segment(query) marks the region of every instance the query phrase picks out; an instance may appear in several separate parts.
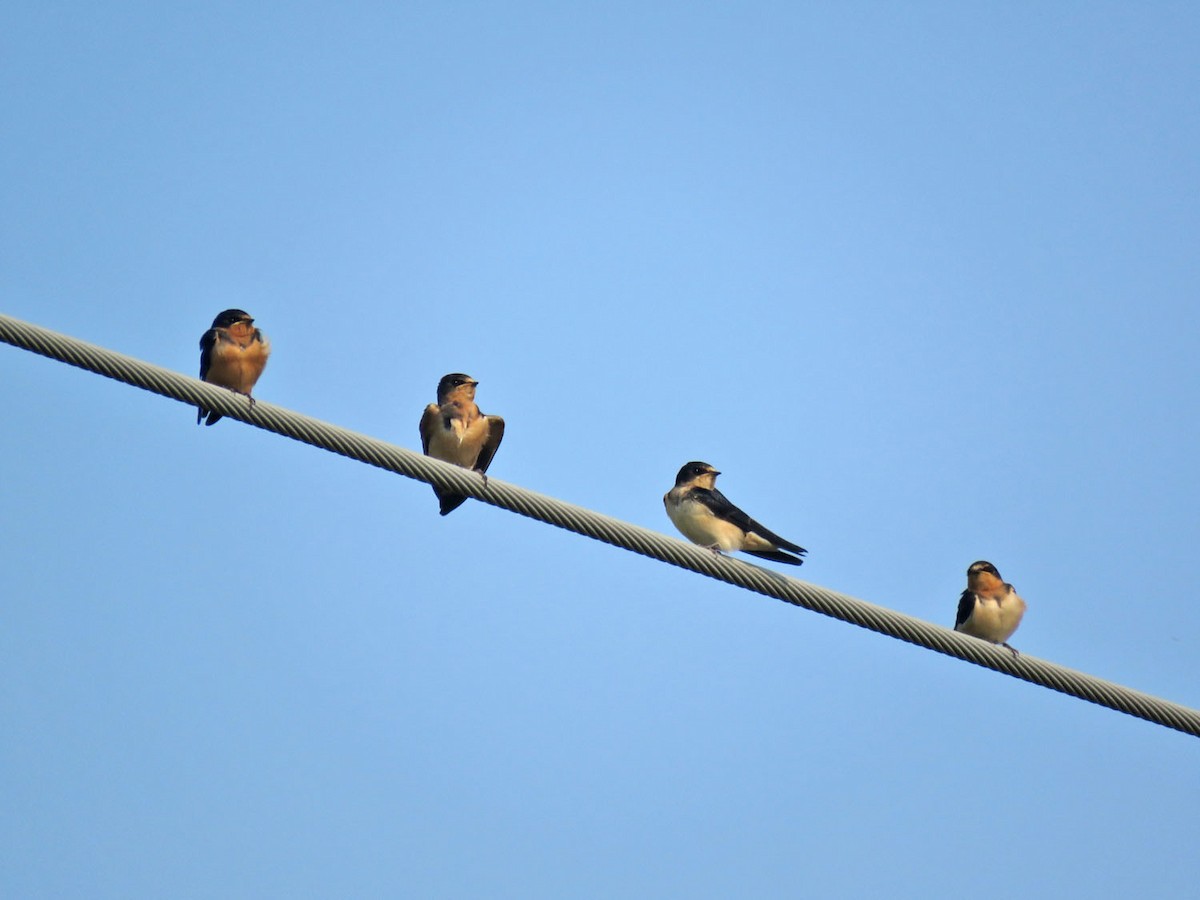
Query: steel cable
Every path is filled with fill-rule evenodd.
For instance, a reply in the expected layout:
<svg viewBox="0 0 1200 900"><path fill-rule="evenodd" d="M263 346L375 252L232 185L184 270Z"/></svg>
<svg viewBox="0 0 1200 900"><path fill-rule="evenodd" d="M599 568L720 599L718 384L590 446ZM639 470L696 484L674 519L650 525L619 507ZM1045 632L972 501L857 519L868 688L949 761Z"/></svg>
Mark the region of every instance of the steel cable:
<svg viewBox="0 0 1200 900"><path fill-rule="evenodd" d="M188 376L0 314L0 341L194 406L201 405L243 422L405 476L473 497L480 501L773 598L1195 736L1200 736L1200 711L1026 655L1014 656L1007 650L937 625L729 557L719 556L694 545L488 476L487 483L476 473L260 400L251 405L245 397Z"/></svg>

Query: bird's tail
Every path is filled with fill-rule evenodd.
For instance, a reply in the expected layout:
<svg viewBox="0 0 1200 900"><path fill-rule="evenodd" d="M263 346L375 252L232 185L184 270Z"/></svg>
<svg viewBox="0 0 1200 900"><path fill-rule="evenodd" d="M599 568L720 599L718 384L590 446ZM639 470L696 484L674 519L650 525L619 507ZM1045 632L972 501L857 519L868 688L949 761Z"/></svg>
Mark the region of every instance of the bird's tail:
<svg viewBox="0 0 1200 900"><path fill-rule="evenodd" d="M804 560L798 557L780 550L770 551L760 551L744 550L744 552L750 555L780 563L798 566L803 564Z"/></svg>
<svg viewBox="0 0 1200 900"><path fill-rule="evenodd" d="M434 487L433 490L439 501L440 506L439 511L440 515L444 516L455 510L470 498L465 495L448 492L446 492Z"/></svg>

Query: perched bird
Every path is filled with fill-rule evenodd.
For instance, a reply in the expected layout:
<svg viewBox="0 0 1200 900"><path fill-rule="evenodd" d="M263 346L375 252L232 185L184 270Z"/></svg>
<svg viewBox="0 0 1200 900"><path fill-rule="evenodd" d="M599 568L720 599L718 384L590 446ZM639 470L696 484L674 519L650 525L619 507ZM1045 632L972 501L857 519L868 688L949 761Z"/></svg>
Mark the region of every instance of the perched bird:
<svg viewBox="0 0 1200 900"><path fill-rule="evenodd" d="M482 414L475 402L475 392L478 382L465 374L453 373L444 376L437 386L437 403L428 405L419 424L423 451L427 455L481 473L486 484L486 472L503 438L505 423L500 416ZM467 500L467 496L442 490L434 486L434 491L440 503L440 515L447 515Z"/></svg>
<svg viewBox="0 0 1200 900"><path fill-rule="evenodd" d="M805 549L782 538L765 528L728 500L715 486L715 479L720 473L707 463L694 461L684 465L678 473L674 488L663 497L667 514L681 533L691 541L714 551L741 551L758 557L792 565L802 565Z"/></svg>
<svg viewBox="0 0 1200 900"><path fill-rule="evenodd" d="M245 395L254 403L251 392L264 369L270 353L270 343L262 332L253 326L254 319L247 312L237 309L229 309L220 313L213 321L212 326L201 338L200 379ZM221 413L207 410L202 406L198 408L197 425L207 413L206 425L211 426L223 417Z"/></svg>
<svg viewBox="0 0 1200 900"><path fill-rule="evenodd" d="M1006 647L1016 656L1018 652L1006 642L1018 627L1026 608L1026 603L1015 591L1012 585L1004 582L995 566L986 561L975 561L967 570L968 584L959 601L954 630Z"/></svg>

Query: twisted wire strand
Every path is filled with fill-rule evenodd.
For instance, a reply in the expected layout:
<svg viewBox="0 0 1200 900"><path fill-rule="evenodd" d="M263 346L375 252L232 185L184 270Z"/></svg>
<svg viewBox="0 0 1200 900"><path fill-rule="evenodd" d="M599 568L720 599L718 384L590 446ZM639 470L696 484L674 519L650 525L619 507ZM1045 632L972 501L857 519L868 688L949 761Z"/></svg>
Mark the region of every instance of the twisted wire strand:
<svg viewBox="0 0 1200 900"><path fill-rule="evenodd" d="M263 401L252 404L243 396L182 374L0 314L0 341L195 406L216 410L225 416L414 479L475 498L479 501L779 600L1189 734L1200 738L1200 711L1026 655L1014 657L1009 651L938 625L700 548L694 545L491 477L485 483L479 474Z"/></svg>

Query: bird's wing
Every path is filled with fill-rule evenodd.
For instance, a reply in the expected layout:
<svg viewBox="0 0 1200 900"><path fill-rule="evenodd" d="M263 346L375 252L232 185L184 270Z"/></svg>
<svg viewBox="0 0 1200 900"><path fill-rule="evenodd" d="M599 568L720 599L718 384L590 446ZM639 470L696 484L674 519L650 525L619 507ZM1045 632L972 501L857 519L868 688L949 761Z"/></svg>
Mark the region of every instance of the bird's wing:
<svg viewBox="0 0 1200 900"><path fill-rule="evenodd" d="M431 436L436 427L436 423L440 413L440 408L435 404L430 404L426 407L419 424L419 428L422 444L422 450L425 455L428 455Z"/></svg>
<svg viewBox="0 0 1200 900"><path fill-rule="evenodd" d="M199 344L201 350L199 379L205 380L211 366L213 351L217 341L217 332L215 328L210 328L201 337ZM197 423L198 425L207 413L210 417L208 425L214 424L221 416L215 413L211 413L202 406L198 406Z"/></svg>
<svg viewBox="0 0 1200 900"><path fill-rule="evenodd" d="M479 453L475 466L476 471L486 472L503 438L505 427L503 418L493 415L485 416L488 422L488 435Z"/></svg>
<svg viewBox="0 0 1200 900"><path fill-rule="evenodd" d="M214 328L210 328L201 337L199 344L201 350L199 378L204 381L211 365L213 350L217 341L217 330Z"/></svg>
<svg viewBox="0 0 1200 900"><path fill-rule="evenodd" d="M732 523L747 533L752 532L780 548L802 555L808 553L804 548L786 540L763 526L727 499L720 491L715 489L709 490L698 488L692 492L694 497L708 507L716 516Z"/></svg>
<svg viewBox="0 0 1200 900"><path fill-rule="evenodd" d="M964 590L960 598L956 615L955 626L956 629L965 622L971 615L974 609L975 603L975 594L969 590Z"/></svg>

